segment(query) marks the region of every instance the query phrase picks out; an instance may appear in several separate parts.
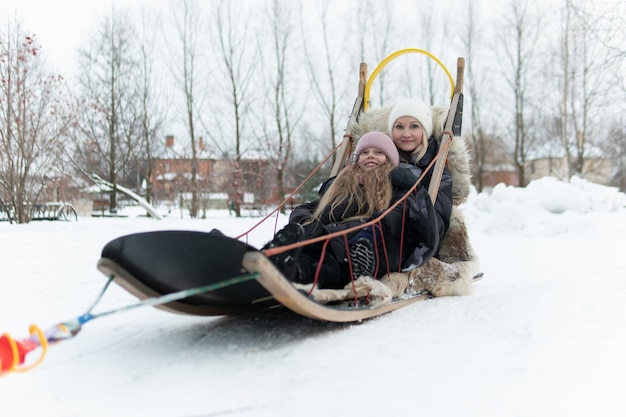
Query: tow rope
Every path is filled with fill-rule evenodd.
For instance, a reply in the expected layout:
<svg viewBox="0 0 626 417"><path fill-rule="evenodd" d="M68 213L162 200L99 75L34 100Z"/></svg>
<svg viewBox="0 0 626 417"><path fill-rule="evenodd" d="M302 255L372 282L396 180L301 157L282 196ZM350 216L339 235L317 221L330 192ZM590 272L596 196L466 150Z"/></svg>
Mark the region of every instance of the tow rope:
<svg viewBox="0 0 626 417"><path fill-rule="evenodd" d="M5 333L0 336L0 377L12 372L25 372L39 365L45 357L49 345L57 343L74 337L81 331L82 325L97 318L108 316L117 313L141 307L159 305L183 299L192 296L208 292L258 278L260 274L254 273L235 277L211 284L183 290L168 294L143 300L139 302L99 313L92 313L93 308L99 303L115 276L111 275L93 303L84 313L79 316L57 324L43 331L37 325L31 325L29 329L30 337L20 340L15 340L10 334ZM27 355L41 346L41 355L29 364L25 364Z"/></svg>

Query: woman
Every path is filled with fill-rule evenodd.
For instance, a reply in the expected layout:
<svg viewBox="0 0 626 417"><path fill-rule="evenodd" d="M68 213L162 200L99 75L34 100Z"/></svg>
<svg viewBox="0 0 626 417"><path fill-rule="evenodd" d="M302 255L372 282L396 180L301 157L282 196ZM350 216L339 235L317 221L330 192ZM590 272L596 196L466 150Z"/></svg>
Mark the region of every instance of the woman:
<svg viewBox="0 0 626 417"><path fill-rule="evenodd" d="M434 213L430 212L432 203L427 191L432 178L432 169L426 173L416 191L416 197L410 210L412 226L409 227L410 232L405 238L403 243L408 250L408 256L403 258L402 267L406 269L414 268L419 266L432 256L436 256L440 242L449 227L452 207L452 180L450 172L446 166L443 172L434 208ZM398 103L392 108L388 118L388 128L394 143L399 151L400 161L399 167L404 168L411 172L415 177L419 178L438 153L439 149L438 143L431 135L433 128L433 117L431 108L424 102L417 100L405 100Z"/></svg>

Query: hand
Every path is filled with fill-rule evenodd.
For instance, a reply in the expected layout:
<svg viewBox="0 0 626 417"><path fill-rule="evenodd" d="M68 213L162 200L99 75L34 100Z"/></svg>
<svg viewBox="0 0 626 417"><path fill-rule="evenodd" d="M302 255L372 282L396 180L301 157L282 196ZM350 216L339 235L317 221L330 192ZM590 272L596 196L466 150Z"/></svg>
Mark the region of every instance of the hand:
<svg viewBox="0 0 626 417"><path fill-rule="evenodd" d="M405 168L394 168L390 174L392 184L400 188L410 189L414 185L417 180L417 178L409 169Z"/></svg>

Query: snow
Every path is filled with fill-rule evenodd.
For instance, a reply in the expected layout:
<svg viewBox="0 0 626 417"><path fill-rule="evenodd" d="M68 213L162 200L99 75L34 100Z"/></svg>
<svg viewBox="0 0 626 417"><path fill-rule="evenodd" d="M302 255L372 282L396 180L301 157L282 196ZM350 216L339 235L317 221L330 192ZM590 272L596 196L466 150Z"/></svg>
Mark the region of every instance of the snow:
<svg viewBox="0 0 626 417"><path fill-rule="evenodd" d="M238 317L193 317L167 313L150 307L132 310L88 322L76 337L50 347L43 363L29 372L8 374L0 379L0 415L8 417L28 415L109 417L140 416L387 416L410 415L439 416L621 416L626 415L623 391L626 368L626 302L626 196L613 189L574 179L569 184L545 177L523 189L499 186L489 194L474 195L462 208L485 275L471 296L441 298L422 301L381 317L352 325L317 322L283 311L273 311ZM43 329L81 314L92 303L106 279L94 268L103 245L118 236L141 231L165 229L211 230L214 226L233 236L248 229L260 219L230 217L227 211L213 211L203 220L182 219L175 211L162 221L131 215L127 218L80 218L77 223L37 222L21 226L0 222L0 330L20 339L28 337L28 326L34 322ZM113 284L95 311L102 311L137 302L135 298ZM272 224L260 229L252 243L259 246L272 235Z"/></svg>

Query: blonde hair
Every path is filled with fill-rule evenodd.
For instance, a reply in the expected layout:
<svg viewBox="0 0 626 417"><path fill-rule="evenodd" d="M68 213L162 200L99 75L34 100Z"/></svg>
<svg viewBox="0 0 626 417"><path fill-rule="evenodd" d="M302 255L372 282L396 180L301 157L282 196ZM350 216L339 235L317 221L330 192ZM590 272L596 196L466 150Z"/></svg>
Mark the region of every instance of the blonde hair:
<svg viewBox="0 0 626 417"><path fill-rule="evenodd" d="M323 214L327 211L331 221L343 221L369 218L376 213L389 207L392 196L392 186L389 174L394 167L388 159L385 163L373 169L364 170L356 164L347 165L338 175L322 197L318 206L310 220L320 220ZM345 213L341 213L340 218L335 218L335 209L345 204L345 208L356 207L356 214L349 217L344 217Z"/></svg>
<svg viewBox="0 0 626 417"><path fill-rule="evenodd" d="M420 122L420 124L422 127L422 143L415 148L411 153L411 157L417 155L416 161L420 161L423 156L425 155L428 148L429 143L428 140L429 139L426 134L426 132Z"/></svg>

